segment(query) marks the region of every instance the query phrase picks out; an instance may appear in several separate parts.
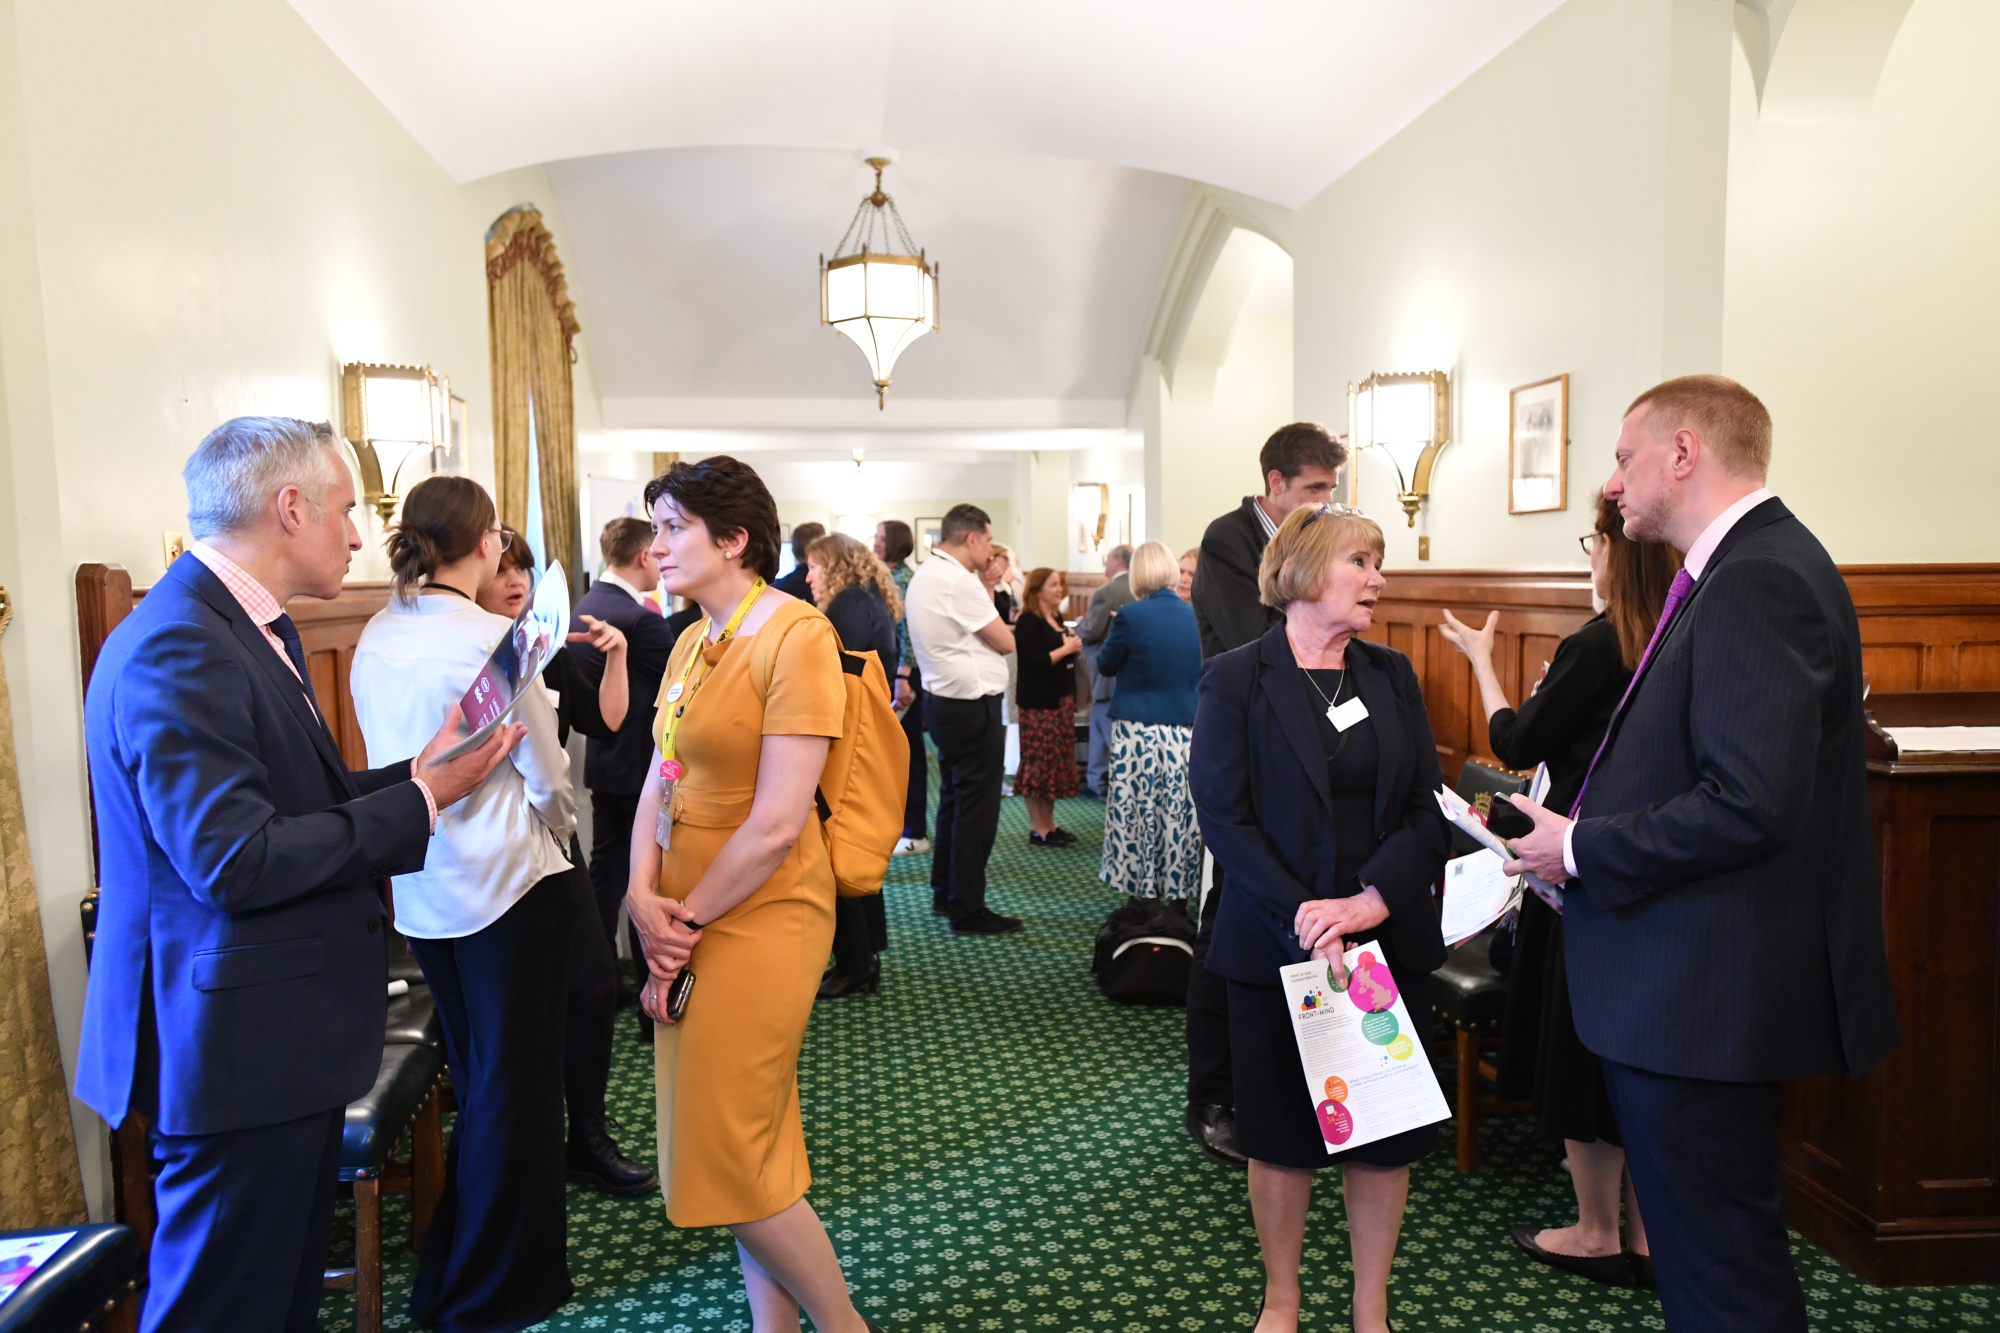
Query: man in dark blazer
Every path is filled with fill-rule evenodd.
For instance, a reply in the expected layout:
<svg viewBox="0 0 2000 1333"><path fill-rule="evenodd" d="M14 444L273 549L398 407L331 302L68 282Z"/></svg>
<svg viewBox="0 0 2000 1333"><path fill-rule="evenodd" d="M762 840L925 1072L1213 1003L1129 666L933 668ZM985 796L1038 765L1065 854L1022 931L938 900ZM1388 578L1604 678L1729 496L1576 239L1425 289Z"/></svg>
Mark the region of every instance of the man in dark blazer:
<svg viewBox="0 0 2000 1333"><path fill-rule="evenodd" d="M429 759L458 740L455 708L419 758L351 773L322 721L298 631L282 608L293 595L335 598L360 538L350 518L356 493L329 427L285 418L238 418L213 431L186 466L190 529L198 538L105 642L87 690L85 727L100 850L100 909L78 1061L77 1095L116 1127L136 1111L156 1129L157 1211L144 1330L282 1329L299 1333L315 1328L330 1231L345 1105L371 1089L381 1062L386 990L382 879L421 868L436 813L475 788L521 735L504 726L480 750L430 768Z"/></svg>
<svg viewBox="0 0 2000 1333"><path fill-rule="evenodd" d="M648 551L652 540L651 524L641 518L623 517L608 522L600 534L600 551L608 567L572 608L578 627L586 614L616 626L626 636L629 707L625 722L613 738L586 738L585 781L591 792L592 818L591 881L603 927L615 948L618 911L628 886L632 829L639 795L646 779L653 750L653 732L660 686L679 628L643 599L659 585L659 571ZM585 677L594 688L602 677L606 657L588 643L577 642L570 647ZM651 1023L642 1012L639 1017L641 1036L650 1040Z"/></svg>
<svg viewBox="0 0 2000 1333"><path fill-rule="evenodd" d="M1332 495L1347 450L1322 424L1294 422L1279 429L1263 444L1259 459L1265 494L1244 497L1240 506L1212 521L1203 536L1191 595L1204 661L1258 639L1284 619L1281 611L1262 605L1257 578L1265 546L1285 518L1300 505L1325 503ZM1186 1008L1188 1063L1187 1131L1211 1158L1234 1166L1247 1164L1235 1143L1226 983L1205 966L1220 900L1221 865L1214 869L1215 885L1202 898Z"/></svg>
<svg viewBox="0 0 2000 1333"><path fill-rule="evenodd" d="M1684 548L1686 567L1587 779L1572 820L1528 805L1537 828L1513 844L1521 865L1565 887L1566 959L1579 1036L1600 1057L1646 1224L1669 1329L1805 1330L1806 1315L1781 1211L1776 1152L1778 1081L1814 1075L1865 1073L1897 1045L1865 778L1860 641L1855 611L1839 571L1820 543L1765 487L1771 418L1752 393L1720 375L1666 381L1628 409L1605 494L1619 504L1628 536Z"/></svg>

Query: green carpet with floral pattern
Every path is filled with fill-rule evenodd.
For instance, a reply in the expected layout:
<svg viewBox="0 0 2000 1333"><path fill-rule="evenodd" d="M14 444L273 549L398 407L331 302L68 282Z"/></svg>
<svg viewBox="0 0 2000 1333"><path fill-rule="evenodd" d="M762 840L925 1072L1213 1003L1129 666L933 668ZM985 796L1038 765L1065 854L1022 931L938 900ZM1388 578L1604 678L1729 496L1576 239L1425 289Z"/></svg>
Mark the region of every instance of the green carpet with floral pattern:
<svg viewBox="0 0 2000 1333"><path fill-rule="evenodd" d="M928 856L898 858L887 889L891 936L881 993L818 1005L800 1067L806 1127L816 1181L809 1198L830 1227L861 1309L891 1333L1084 1329L1115 1333L1248 1328L1262 1280L1242 1175L1208 1163L1184 1135L1182 1011L1122 1008L1101 999L1087 970L1093 934L1112 902L1096 878L1102 807L1083 799L1061 802L1058 816L1081 840L1068 850L1029 848L1022 803L1009 799L992 865L991 904L1026 921L1023 932L1003 939L955 939L929 909ZM1506 1240L1510 1223L1567 1224L1575 1215L1566 1172L1521 1115L1486 1120L1480 1171L1461 1176L1444 1150L1417 1166L1390 1299L1398 1328L1564 1333L1664 1327L1651 1294L1608 1288L1528 1263ZM629 1202L571 1188L569 1255L577 1296L542 1328L747 1333L749 1322L733 1245L723 1229L680 1231L667 1224L658 1196ZM2000 1329L2000 1287L1873 1290L1805 1241L1793 1241L1815 1329L1851 1331ZM1316 1198L1307 1238L1305 1331L1346 1329L1347 1246L1336 1179L1328 1173ZM651 1158L654 1124L650 1049L636 1043L630 1010L621 1013L611 1101L631 1155ZM386 1206L387 1328L405 1328L412 1270L406 1197ZM352 1297L328 1294L321 1327L352 1329ZM336 1226L336 1261L352 1262L352 1206L343 1202Z"/></svg>

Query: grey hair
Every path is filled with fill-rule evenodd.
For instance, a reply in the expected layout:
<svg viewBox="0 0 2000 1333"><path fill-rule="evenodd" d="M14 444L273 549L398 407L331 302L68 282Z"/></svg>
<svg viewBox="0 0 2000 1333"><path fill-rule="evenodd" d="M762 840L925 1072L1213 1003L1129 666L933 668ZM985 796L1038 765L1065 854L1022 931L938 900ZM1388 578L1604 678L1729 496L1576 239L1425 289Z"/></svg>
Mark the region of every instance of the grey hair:
<svg viewBox="0 0 2000 1333"><path fill-rule="evenodd" d="M227 421L210 433L197 448L182 471L189 501L188 524L196 539L237 531L251 523L281 487L297 484L318 518L321 498L337 479L342 463L326 451L338 446L331 424L284 417L244 416Z"/></svg>
<svg viewBox="0 0 2000 1333"><path fill-rule="evenodd" d="M1108 561L1116 560L1129 571L1133 557L1133 548L1127 544L1119 544L1107 551L1104 558Z"/></svg>

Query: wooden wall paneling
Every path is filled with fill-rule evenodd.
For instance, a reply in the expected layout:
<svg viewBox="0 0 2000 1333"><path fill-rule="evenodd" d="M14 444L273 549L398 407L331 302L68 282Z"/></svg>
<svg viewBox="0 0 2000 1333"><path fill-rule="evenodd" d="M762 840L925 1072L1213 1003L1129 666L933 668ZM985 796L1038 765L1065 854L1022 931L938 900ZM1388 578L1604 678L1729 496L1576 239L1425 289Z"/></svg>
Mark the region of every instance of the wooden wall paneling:
<svg viewBox="0 0 2000 1333"><path fill-rule="evenodd" d="M1960 564L1956 565L1849 565L1841 567L1859 616L1865 668L1875 691L2000 689L2000 564Z"/></svg>

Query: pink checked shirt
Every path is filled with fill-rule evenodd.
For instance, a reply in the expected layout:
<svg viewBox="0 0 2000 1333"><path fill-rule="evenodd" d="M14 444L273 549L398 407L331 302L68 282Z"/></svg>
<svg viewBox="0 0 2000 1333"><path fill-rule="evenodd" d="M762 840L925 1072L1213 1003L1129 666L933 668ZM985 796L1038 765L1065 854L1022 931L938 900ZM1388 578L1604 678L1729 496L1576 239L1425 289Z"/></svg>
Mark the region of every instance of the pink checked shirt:
<svg viewBox="0 0 2000 1333"><path fill-rule="evenodd" d="M291 674L305 683L283 643L270 626L284 611L274 596L250 574L220 552L199 540L188 544L187 553L199 560L224 584L257 626L262 636ZM435 831L438 811L433 794L426 783L413 775L412 779L426 800L431 830Z"/></svg>

